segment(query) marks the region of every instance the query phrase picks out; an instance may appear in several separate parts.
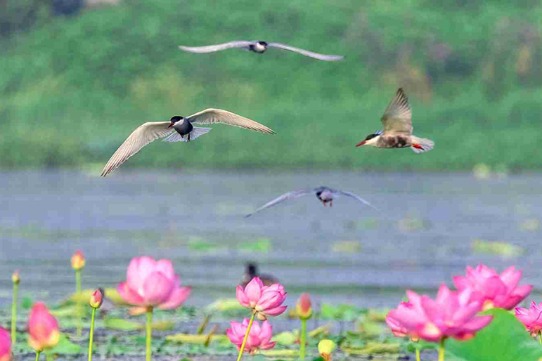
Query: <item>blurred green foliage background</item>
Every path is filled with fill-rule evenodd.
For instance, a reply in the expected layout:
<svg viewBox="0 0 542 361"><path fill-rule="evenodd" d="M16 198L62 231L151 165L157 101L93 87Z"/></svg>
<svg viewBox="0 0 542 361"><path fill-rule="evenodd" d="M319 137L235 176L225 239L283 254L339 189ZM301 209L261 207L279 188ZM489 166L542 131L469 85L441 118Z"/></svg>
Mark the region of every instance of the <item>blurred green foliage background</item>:
<svg viewBox="0 0 542 361"><path fill-rule="evenodd" d="M210 134L188 144L155 142L129 161L126 166L225 168L307 168L384 169L465 170L479 163L510 169L539 169L542 158L539 150L542 106L542 1L422 0L387 0L235 1L123 0L118 5L84 8L69 15L55 14L50 3L38 0L0 0L0 166L4 168L35 167L101 167L130 132L144 121L167 120L174 114L188 115L207 107L227 109L266 124L278 132L274 137L217 124ZM380 128L380 116L398 87L404 87L412 103L415 134L436 140L435 150L419 156L408 150L355 149L356 142ZM263 55L234 50L202 55L180 52L176 45L205 45L240 39L278 41L324 53L346 55L344 62L325 63L291 53L272 50Z"/></svg>

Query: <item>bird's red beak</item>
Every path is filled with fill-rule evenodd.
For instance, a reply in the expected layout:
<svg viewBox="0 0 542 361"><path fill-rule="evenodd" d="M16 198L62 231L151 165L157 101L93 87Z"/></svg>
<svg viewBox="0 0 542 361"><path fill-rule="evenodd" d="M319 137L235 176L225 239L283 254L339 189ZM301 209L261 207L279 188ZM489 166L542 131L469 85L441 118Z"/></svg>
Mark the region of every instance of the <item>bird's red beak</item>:
<svg viewBox="0 0 542 361"><path fill-rule="evenodd" d="M171 124L167 127L170 128L175 124L173 123L169 123Z"/></svg>
<svg viewBox="0 0 542 361"><path fill-rule="evenodd" d="M364 140L356 144L356 147L363 146L366 142L366 140Z"/></svg>

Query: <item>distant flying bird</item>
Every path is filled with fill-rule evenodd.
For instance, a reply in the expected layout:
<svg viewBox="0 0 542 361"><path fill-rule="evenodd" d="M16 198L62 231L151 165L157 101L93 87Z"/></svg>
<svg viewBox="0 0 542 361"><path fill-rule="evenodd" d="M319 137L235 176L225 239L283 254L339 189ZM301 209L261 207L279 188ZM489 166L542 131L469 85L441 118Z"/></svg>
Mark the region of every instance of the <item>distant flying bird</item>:
<svg viewBox="0 0 542 361"><path fill-rule="evenodd" d="M220 51L233 48L238 48L254 52L262 55L268 48L276 48L295 52L305 56L325 61L338 61L343 59L343 56L335 55L329 55L321 54L279 43L260 41L232 41L230 42L213 45L197 47L179 46L180 49L188 52L197 53L208 53Z"/></svg>
<svg viewBox="0 0 542 361"><path fill-rule="evenodd" d="M309 189L293 191L285 193L274 199L262 206L252 213L251 213L244 217L249 217L258 212L262 210L273 206L284 201L298 198L305 195L313 193L323 203L324 207L328 204L332 207L333 201L336 198L340 196L345 196L353 198L366 205L376 210L378 210L367 201L355 194L350 192L342 191L330 188L326 186L321 186L313 189Z"/></svg>
<svg viewBox="0 0 542 361"><path fill-rule="evenodd" d="M231 112L224 110L210 108L186 117L180 116L173 116L170 121L156 122L147 122L135 129L113 155L107 163L104 168L101 175L104 177L142 149L143 147L157 139L162 139L167 142L188 142L197 138L209 132L212 128L195 127L191 124L209 124L220 123L244 128L269 134L274 134L273 130L259 123Z"/></svg>
<svg viewBox="0 0 542 361"><path fill-rule="evenodd" d="M265 286L269 286L273 284L279 283L278 279L272 275L266 274L260 274L255 263L249 262L251 263L247 263L245 273L242 280L240 284L244 287L255 277L259 277L262 282Z"/></svg>
<svg viewBox="0 0 542 361"><path fill-rule="evenodd" d="M355 145L356 147L367 145L382 148L397 148L410 147L415 153L419 153L431 150L435 146L432 140L417 137L412 134L413 128L411 119L412 114L408 99L402 88L398 88L395 96L390 103L384 113L381 119L384 129L368 135L364 140Z"/></svg>

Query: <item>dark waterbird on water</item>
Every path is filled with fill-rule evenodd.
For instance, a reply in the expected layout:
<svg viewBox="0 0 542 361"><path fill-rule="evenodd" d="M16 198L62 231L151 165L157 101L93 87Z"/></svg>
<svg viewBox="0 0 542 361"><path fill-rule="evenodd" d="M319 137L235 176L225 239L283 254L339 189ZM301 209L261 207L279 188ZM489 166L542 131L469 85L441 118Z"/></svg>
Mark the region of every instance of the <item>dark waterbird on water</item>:
<svg viewBox="0 0 542 361"><path fill-rule="evenodd" d="M317 53L299 48L293 47L285 44L272 42L260 41L233 41L214 45L195 47L179 46L180 49L188 52L197 53L209 53L235 48L251 51L262 55L269 48L275 48L295 52L302 55L324 61L338 61L343 59L345 57L338 55L329 55Z"/></svg>
<svg viewBox="0 0 542 361"><path fill-rule="evenodd" d="M397 148L410 147L416 153L426 152L434 148L434 142L431 140L417 137L412 134L413 129L412 122L412 114L408 99L402 88L398 88L395 96L390 103L381 119L384 126L383 131L378 131L369 135L362 141L355 145L356 147L367 145L382 148Z"/></svg>
<svg viewBox="0 0 542 361"><path fill-rule="evenodd" d="M350 192L333 189L326 186L320 186L320 187L309 189L293 191L285 193L267 203L259 208L255 211L251 213L246 215L245 217L249 217L258 212L262 210L273 206L286 200L295 199L308 194L315 194L317 198L321 201L325 208L328 203L330 207L332 207L334 199L341 196L345 196L350 197L376 210L378 210L367 201L355 194Z"/></svg>
<svg viewBox="0 0 542 361"><path fill-rule="evenodd" d="M194 127L193 124L209 124L220 123L256 131L269 134L274 134L273 130L259 123L231 112L219 109L207 109L186 117L180 116L173 116L170 121L156 122L147 122L135 129L113 155L104 167L101 176L105 176L118 167L148 144L158 139L162 139L167 142L188 142L197 138L209 132L212 128Z"/></svg>
<svg viewBox="0 0 542 361"><path fill-rule="evenodd" d="M267 274L260 274L257 267L256 263L250 262L246 264L246 268L245 273L242 280L240 284L244 287L255 277L259 277L265 286L268 286L277 283L279 283L278 279L271 275Z"/></svg>

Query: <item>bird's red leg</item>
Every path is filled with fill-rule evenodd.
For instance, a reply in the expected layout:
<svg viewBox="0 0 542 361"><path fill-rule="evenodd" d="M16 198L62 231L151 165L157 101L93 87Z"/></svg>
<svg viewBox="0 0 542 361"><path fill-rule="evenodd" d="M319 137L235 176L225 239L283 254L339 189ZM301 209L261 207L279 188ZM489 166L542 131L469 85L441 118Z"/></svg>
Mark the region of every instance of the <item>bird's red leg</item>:
<svg viewBox="0 0 542 361"><path fill-rule="evenodd" d="M424 148L419 144L417 144L413 143L412 146L413 147L417 149L424 150Z"/></svg>

